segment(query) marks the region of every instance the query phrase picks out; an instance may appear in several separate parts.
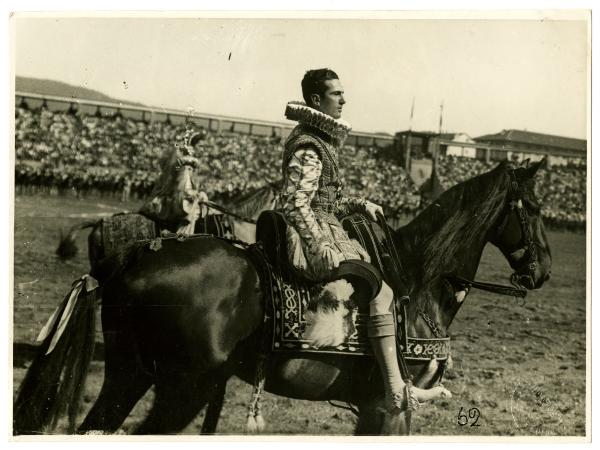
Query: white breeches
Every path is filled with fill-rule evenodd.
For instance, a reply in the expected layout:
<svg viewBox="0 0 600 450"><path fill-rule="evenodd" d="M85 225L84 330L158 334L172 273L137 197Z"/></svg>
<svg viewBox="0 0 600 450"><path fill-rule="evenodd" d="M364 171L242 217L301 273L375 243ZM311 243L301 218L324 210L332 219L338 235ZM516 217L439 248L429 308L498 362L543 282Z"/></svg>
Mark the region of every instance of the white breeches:
<svg viewBox="0 0 600 450"><path fill-rule="evenodd" d="M382 282L382 287L379 293L376 298L371 301L369 305L369 314L371 317L381 315L385 315L392 314L393 310L393 297L394 297L392 289L384 282Z"/></svg>

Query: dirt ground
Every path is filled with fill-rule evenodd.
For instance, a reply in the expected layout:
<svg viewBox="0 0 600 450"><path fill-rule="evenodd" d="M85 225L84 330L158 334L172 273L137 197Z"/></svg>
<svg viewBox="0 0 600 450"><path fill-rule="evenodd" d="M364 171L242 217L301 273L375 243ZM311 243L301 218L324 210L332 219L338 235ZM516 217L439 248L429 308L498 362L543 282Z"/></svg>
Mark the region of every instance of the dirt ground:
<svg viewBox="0 0 600 450"><path fill-rule="evenodd" d="M413 416L413 435L585 435L586 387L586 354L585 235L550 231L548 235L553 255L552 277L541 290L530 292L524 304L510 298L474 291L468 297L451 328L454 368L447 372L444 384L453 394L453 398L435 401L423 407ZM14 334L13 389L16 393L33 355L35 339L46 320L68 291L72 282L88 270L85 248L86 230L78 238L81 251L72 262L59 262L54 253L61 229L86 219L125 210L133 210L137 206L106 199L84 200L72 197L16 196L15 203L14 265ZM263 405L268 434L346 435L353 433L356 418L352 413L321 402L298 401L266 394ZM246 409L252 388L235 378L229 384L224 408L218 430L221 434L244 434ZM485 250L477 279L506 284L510 269L500 253L491 246ZM95 359L90 370L81 420L92 405L102 384L103 362ZM144 416L153 401L151 391L137 405L119 432L128 433ZM201 415L184 432L198 434L202 421ZM56 432L66 432L62 422ZM100 325L98 326L98 342L102 339Z"/></svg>

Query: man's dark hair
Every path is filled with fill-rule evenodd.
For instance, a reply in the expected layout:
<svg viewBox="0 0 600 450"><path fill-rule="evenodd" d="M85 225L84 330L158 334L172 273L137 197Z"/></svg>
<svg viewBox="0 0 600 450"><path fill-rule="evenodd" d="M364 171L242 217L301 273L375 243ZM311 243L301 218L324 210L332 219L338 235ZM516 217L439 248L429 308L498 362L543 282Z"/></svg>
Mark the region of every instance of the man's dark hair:
<svg viewBox="0 0 600 450"><path fill-rule="evenodd" d="M326 89L325 86L325 81L330 80L339 79L338 75L334 71L327 68L310 70L305 73L301 83L303 98L308 106L312 106L310 98L312 94L318 94L321 98L324 94Z"/></svg>

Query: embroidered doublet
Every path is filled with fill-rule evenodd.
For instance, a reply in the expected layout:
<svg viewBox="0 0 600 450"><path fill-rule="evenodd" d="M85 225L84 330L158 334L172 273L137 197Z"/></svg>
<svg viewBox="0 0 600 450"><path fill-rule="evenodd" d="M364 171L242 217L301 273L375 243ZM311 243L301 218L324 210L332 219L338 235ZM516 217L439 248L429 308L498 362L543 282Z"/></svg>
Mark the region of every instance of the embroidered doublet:
<svg viewBox="0 0 600 450"><path fill-rule="evenodd" d="M356 211L364 211L365 201L359 198L346 198L342 196L343 185L338 168L338 152L350 129L350 124L340 119L336 120L318 111L298 103L289 103L285 113L288 118L299 122L286 141L282 164L284 183L284 214L289 224L287 232L288 247L291 263L307 277L316 281L327 279L329 275L329 268L324 267L321 255L323 246L329 246L337 255L338 260L359 259L369 262L369 257L365 250L355 241L350 239L337 218Z"/></svg>

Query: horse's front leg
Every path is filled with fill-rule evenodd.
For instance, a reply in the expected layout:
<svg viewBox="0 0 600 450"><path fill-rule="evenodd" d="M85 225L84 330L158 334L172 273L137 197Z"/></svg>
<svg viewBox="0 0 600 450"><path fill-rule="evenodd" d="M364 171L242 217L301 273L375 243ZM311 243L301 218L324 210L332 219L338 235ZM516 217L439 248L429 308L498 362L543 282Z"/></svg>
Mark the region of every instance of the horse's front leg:
<svg viewBox="0 0 600 450"><path fill-rule="evenodd" d="M405 411L391 417L385 415L384 397L379 397L374 399L365 401L358 406L359 412L358 421L355 430L356 435L410 435L411 415Z"/></svg>
<svg viewBox="0 0 600 450"><path fill-rule="evenodd" d="M201 429L201 434L215 434L216 430L221 414L226 390L227 378L223 376L216 384L214 388L214 392L212 397L208 404Z"/></svg>

